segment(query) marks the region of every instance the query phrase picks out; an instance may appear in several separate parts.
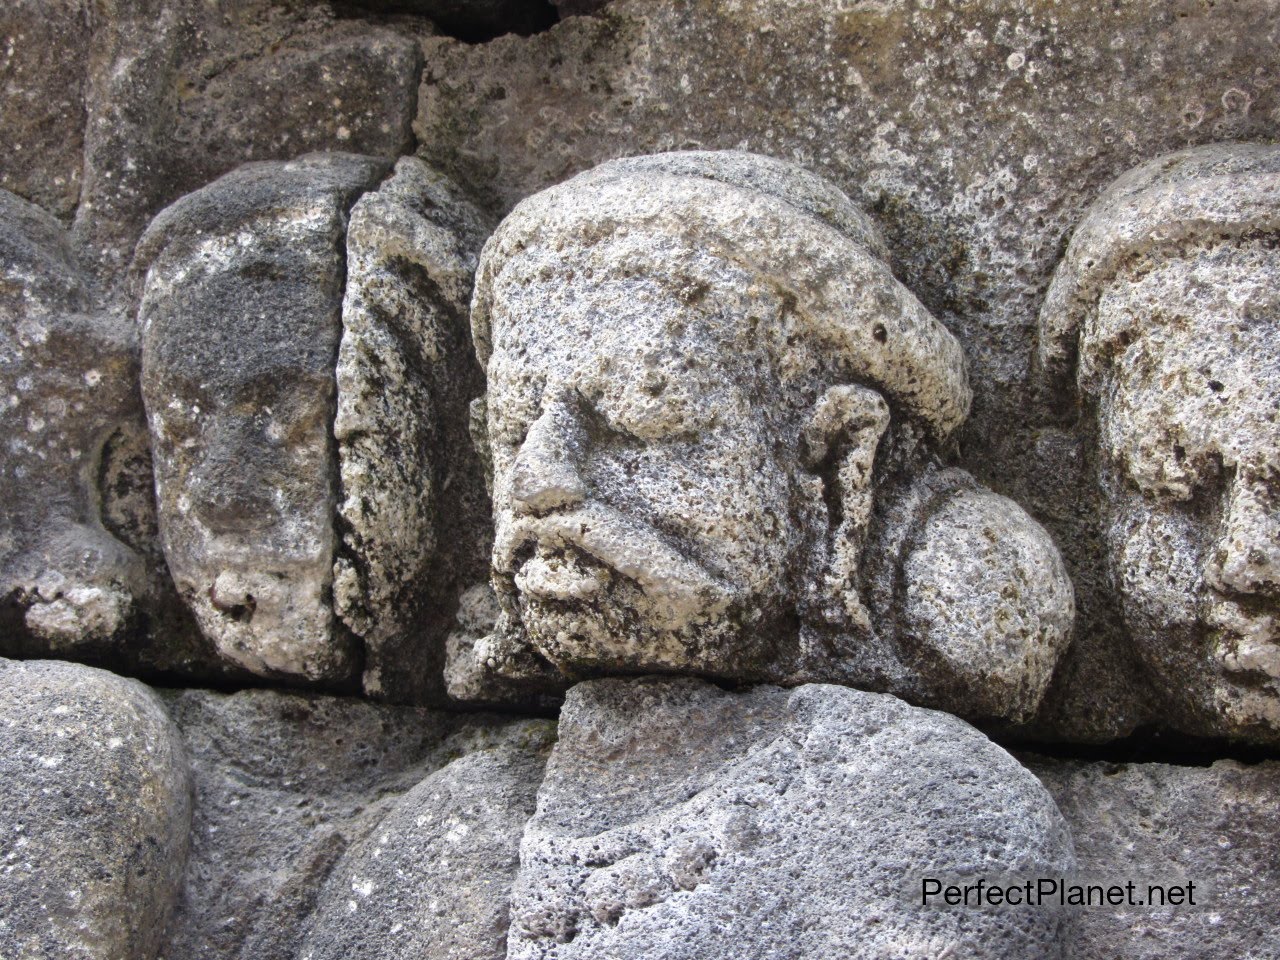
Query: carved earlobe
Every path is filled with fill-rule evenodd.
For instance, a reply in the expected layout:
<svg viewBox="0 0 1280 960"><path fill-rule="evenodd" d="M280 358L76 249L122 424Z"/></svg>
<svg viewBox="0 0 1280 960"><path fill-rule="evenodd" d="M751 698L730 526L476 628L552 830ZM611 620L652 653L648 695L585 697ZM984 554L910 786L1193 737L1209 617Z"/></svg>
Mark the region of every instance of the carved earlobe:
<svg viewBox="0 0 1280 960"><path fill-rule="evenodd" d="M870 627L870 617L858 590L857 575L873 505L872 475L878 445L890 422L889 407L878 392L858 385L838 385L829 389L816 405L801 433L801 454L803 466L821 476L829 523L828 557L823 577L824 595L835 601L840 613L859 627Z"/></svg>

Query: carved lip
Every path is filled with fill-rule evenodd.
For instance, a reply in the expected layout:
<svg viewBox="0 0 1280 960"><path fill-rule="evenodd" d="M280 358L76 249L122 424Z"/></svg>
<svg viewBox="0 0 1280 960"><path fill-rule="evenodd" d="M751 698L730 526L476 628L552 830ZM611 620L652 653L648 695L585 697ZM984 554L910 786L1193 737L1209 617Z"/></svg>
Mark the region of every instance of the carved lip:
<svg viewBox="0 0 1280 960"><path fill-rule="evenodd" d="M583 601L593 598L606 589L612 580L610 573L603 567L585 567L567 552L552 554L541 551L521 566L514 579L517 588L523 593L545 600L568 601Z"/></svg>
<svg viewBox="0 0 1280 960"><path fill-rule="evenodd" d="M591 503L580 508L544 516L509 516L499 527L493 553L494 571L516 577L520 589L519 576L550 595L596 589L570 566L557 569L551 558L560 562L567 550L579 551L606 568L609 577L621 576L635 583L650 605L645 615L667 629L681 629L698 619L713 617L730 608L742 591L720 579L673 545L652 528L605 504ZM529 561L521 562L521 555L530 544L537 546L537 555L544 558L545 566L528 567Z"/></svg>

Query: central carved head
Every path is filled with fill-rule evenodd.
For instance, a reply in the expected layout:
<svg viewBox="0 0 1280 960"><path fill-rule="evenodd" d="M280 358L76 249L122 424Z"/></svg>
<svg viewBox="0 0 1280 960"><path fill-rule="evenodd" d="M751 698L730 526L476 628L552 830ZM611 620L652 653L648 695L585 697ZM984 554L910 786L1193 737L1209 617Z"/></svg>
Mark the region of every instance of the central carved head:
<svg viewBox="0 0 1280 960"><path fill-rule="evenodd" d="M895 429L939 440L963 420L970 399L959 345L892 276L873 226L836 188L792 165L743 153L661 155L610 163L524 202L500 227L481 258L472 328L488 373L487 440L492 459L496 535L492 571L502 613L492 659L523 647L566 674L614 670L693 670L714 675L768 675L768 665L795 655L801 621L821 616L867 621L853 578L870 515L873 462L894 411Z"/></svg>

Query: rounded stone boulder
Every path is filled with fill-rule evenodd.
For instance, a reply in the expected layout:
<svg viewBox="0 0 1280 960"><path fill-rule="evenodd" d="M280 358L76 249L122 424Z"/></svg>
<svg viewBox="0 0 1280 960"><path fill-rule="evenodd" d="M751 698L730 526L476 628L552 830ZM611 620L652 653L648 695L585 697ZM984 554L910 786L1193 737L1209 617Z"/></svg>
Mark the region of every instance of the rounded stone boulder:
<svg viewBox="0 0 1280 960"><path fill-rule="evenodd" d="M59 957L68 960L142 960L154 956L180 887L186 856L192 804L189 767L180 737L162 706L145 686L98 669L52 661L0 661L0 891L0 957L13 958Z"/></svg>

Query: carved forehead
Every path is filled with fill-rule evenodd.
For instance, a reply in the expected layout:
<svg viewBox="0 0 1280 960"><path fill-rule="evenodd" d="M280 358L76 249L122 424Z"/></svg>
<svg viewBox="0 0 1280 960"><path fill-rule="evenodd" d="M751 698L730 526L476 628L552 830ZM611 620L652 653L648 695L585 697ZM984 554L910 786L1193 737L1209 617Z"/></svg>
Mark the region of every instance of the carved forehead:
<svg viewBox="0 0 1280 960"><path fill-rule="evenodd" d="M386 167L382 161L346 154L315 154L286 163L249 164L178 200L156 217L139 244L135 265L144 282L140 312L146 381L180 375L197 383L236 384L275 377L331 377L336 358L343 277L343 241L349 207Z"/></svg>
<svg viewBox="0 0 1280 960"><path fill-rule="evenodd" d="M146 365L150 374L164 378L180 373L190 378L226 384L279 376L332 377L339 331L337 320L341 293L335 256L330 270L317 270L317 265L294 256L255 264L240 261L232 271L204 275L198 282L173 285L160 297L150 290L142 309Z"/></svg>
<svg viewBox="0 0 1280 960"><path fill-rule="evenodd" d="M1254 241L1217 244L1164 262L1137 275L1127 271L1102 295L1096 317L1086 327L1082 368L1089 370L1088 381L1100 390L1103 379L1113 385L1104 418L1113 441L1156 451L1152 439L1167 433L1166 447L1178 446L1183 463L1212 455L1228 465L1271 456L1280 438L1280 290L1275 284L1280 253L1269 244Z"/></svg>

